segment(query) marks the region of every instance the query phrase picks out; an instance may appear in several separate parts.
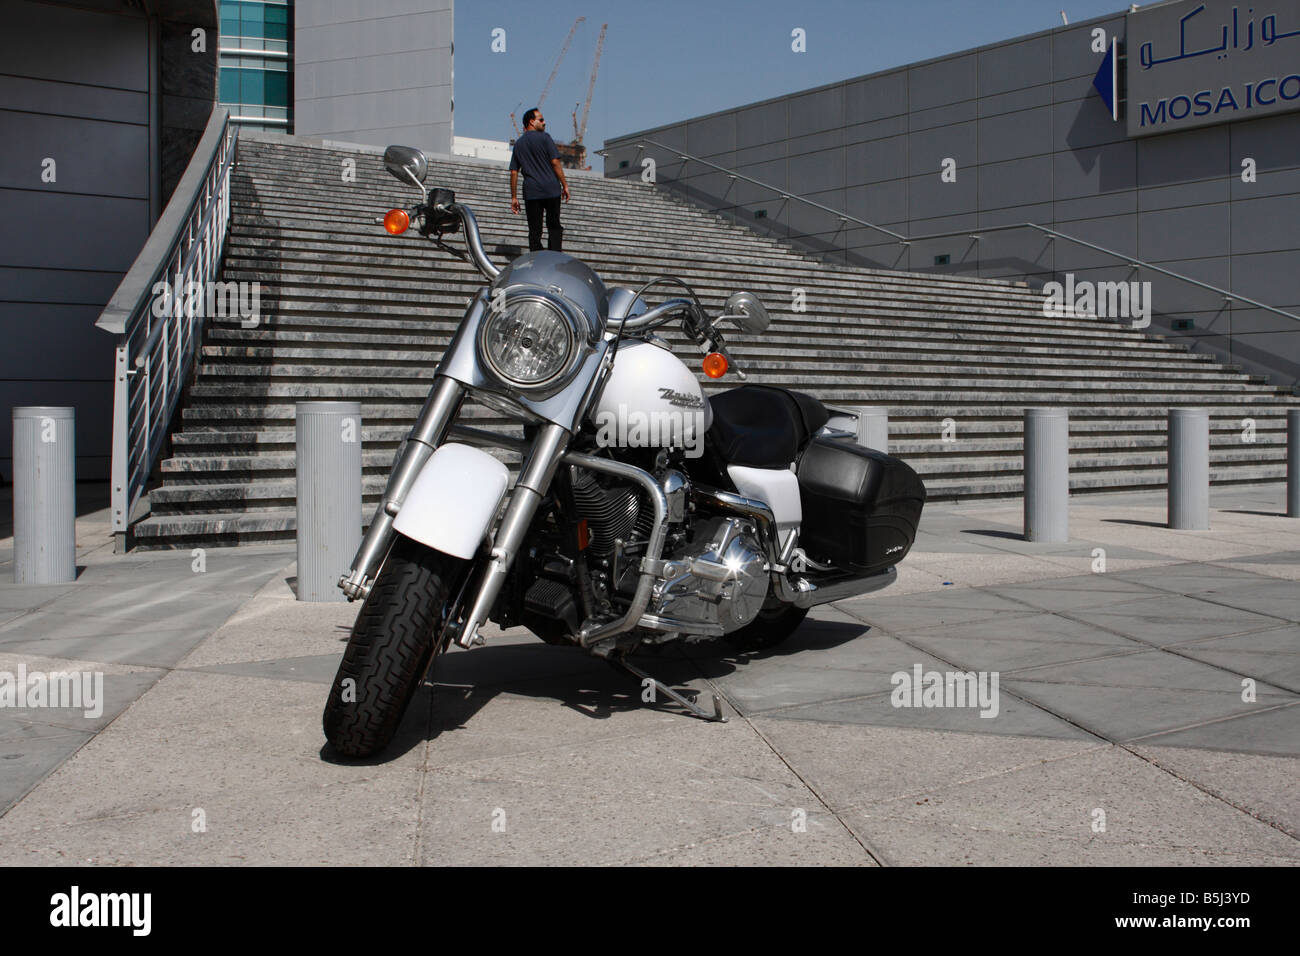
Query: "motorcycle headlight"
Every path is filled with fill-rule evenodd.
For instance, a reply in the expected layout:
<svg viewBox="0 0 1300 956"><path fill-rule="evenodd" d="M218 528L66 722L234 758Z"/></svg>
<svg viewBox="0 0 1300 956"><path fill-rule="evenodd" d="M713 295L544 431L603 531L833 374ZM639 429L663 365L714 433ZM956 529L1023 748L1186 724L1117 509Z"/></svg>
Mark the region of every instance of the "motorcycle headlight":
<svg viewBox="0 0 1300 956"><path fill-rule="evenodd" d="M481 354L496 375L508 384L524 389L546 385L568 370L577 346L578 330L574 319L559 305L540 295L526 295L509 299L504 308L488 315L481 328L480 339Z"/></svg>

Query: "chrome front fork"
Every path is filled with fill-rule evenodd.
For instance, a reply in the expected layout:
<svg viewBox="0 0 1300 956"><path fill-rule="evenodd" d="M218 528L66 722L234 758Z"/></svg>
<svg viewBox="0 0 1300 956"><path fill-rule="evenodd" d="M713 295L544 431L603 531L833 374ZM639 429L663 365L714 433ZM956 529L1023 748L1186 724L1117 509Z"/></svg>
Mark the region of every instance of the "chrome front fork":
<svg viewBox="0 0 1300 956"><path fill-rule="evenodd" d="M455 637L458 644L467 648L473 643L478 630L487 619L500 593L507 574L525 541L525 537L565 452L571 435L563 426L551 423L542 426L523 465L496 535L479 589L469 612Z"/></svg>
<svg viewBox="0 0 1300 956"><path fill-rule="evenodd" d="M395 463L380 503L349 570L340 580L338 585L350 601L366 598L394 536L393 521L415 479L436 448L442 443L464 397L465 387L451 378L440 377L424 406Z"/></svg>

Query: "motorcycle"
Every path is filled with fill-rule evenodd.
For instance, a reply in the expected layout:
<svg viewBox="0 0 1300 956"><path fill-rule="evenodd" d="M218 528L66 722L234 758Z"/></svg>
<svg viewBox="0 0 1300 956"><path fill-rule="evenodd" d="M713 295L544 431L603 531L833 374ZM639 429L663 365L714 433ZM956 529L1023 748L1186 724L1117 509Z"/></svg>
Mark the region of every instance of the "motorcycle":
<svg viewBox="0 0 1300 956"><path fill-rule="evenodd" d="M441 249L472 262L489 283L473 297L435 372L428 399L399 451L377 510L340 588L350 601L363 601L322 717L326 738L339 755L370 756L388 745L420 684L432 681L437 658L454 643L465 648L484 643L482 625L523 626L547 643L576 646L610 662L699 718L725 721L717 694L711 712L630 663L630 653L670 642L724 639L740 652L772 648L795 631L812 607L886 588L913 544L925 496L924 483L903 461L856 443L856 414L795 391L745 384L707 398L697 377L656 331L672 321L703 352L702 371L715 380L731 370L744 379L718 326L724 320L750 335L765 332L771 319L756 293L740 291L727 298L722 316L711 318L690 286L674 276L654 276L638 289L606 288L596 272L575 258L550 250L524 254L499 269L486 254L473 211L446 188L424 186L429 166L420 150L392 145L383 155L387 171L420 191L420 202L382 217L387 232L400 235L412 226ZM468 398L522 425L523 439L461 422ZM643 297L655 285L681 292L651 308ZM490 448L522 456L513 485L506 465ZM444 240L464 228L465 254Z"/></svg>

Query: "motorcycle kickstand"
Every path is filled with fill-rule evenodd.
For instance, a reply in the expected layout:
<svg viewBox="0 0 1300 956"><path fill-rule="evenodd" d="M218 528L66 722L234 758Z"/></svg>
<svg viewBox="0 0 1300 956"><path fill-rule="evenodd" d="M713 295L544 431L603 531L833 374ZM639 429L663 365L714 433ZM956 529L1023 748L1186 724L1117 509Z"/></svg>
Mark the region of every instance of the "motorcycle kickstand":
<svg viewBox="0 0 1300 956"><path fill-rule="evenodd" d="M722 712L720 695L715 692L713 696L714 712L711 714L689 699L678 693L662 682L629 663L622 657L609 659L611 663L629 672L643 682L647 680L651 681L657 689L668 697L699 718L712 722L728 722L728 719Z"/></svg>

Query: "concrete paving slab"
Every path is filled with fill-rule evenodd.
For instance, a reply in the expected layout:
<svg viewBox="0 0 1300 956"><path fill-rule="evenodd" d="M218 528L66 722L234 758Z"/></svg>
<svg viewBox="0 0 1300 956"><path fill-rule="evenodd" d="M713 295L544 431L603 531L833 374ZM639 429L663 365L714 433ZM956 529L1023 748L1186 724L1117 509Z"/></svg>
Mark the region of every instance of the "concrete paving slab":
<svg viewBox="0 0 1300 956"><path fill-rule="evenodd" d="M1003 551L970 553L942 552L930 554L921 567L934 573L940 574L955 585L974 588L1036 580L1046 577L1068 575L1076 572L1071 568L1045 560L1041 557L1017 555ZM996 560L989 560L989 553L997 553Z"/></svg>
<svg viewBox="0 0 1300 956"><path fill-rule="evenodd" d="M117 663L169 669L206 636L206 631L196 628L148 628L136 630L128 624L100 619L42 612L33 617L31 633L26 628L0 634L0 652L93 660L102 663Z"/></svg>
<svg viewBox="0 0 1300 956"><path fill-rule="evenodd" d="M463 763L503 757L533 755L544 751L578 747L605 740L626 740L644 734L655 734L676 726L688 719L662 709L625 702L625 709L617 710L598 705L585 710L561 700L501 695L440 687L422 696L418 703L426 723L428 746L424 764L427 769L445 769Z"/></svg>
<svg viewBox="0 0 1300 956"><path fill-rule="evenodd" d="M0 611L30 611L48 604L71 592L78 586L74 583L51 585L18 585L11 583L11 579L0 583Z"/></svg>
<svg viewBox="0 0 1300 956"><path fill-rule="evenodd" d="M330 687L337 672L342 655L341 651L329 654L268 660L209 665L199 668L186 668L202 672L283 680L300 681Z"/></svg>
<svg viewBox="0 0 1300 956"><path fill-rule="evenodd" d="M1249 540L1235 541L1213 531L1176 531L1163 527L1165 519L1162 515L1159 526L1128 518L1085 519L1071 522L1071 534L1090 541L1122 540L1126 546L1178 560L1219 561L1242 557L1258 550L1259 544Z"/></svg>
<svg viewBox="0 0 1300 956"><path fill-rule="evenodd" d="M1092 735L1040 708L1024 702L1005 692L1005 685L1000 693L997 716L984 718L976 707L893 707L890 694L820 702L761 712L767 716L796 721L814 721L987 734L1046 737L1065 740L1081 740L1094 739Z"/></svg>
<svg viewBox="0 0 1300 956"><path fill-rule="evenodd" d="M993 639L962 636L937 636L933 630L910 635L909 642L927 651L956 668L966 670L998 672L1002 674L1020 673L1024 669L1045 665L1110 658L1135 652L1142 646L1123 639L1128 647L1120 647L1113 643L1070 641L1056 639L1038 640L1021 638Z"/></svg>
<svg viewBox="0 0 1300 956"><path fill-rule="evenodd" d="M1289 703L1278 706L1263 705L1262 701L1252 706L1260 708L1259 712L1232 714L1230 719L1209 720L1168 732L1132 738L1148 744L1173 747L1181 746L1300 758L1300 705ZM1294 786L1295 771L1291 778Z"/></svg>
<svg viewBox="0 0 1300 956"><path fill-rule="evenodd" d="M926 792L937 787L957 784L1110 745L1091 737L1078 737L1067 740L1037 736L997 735L912 728L786 720L780 715L759 715L749 720L833 810L839 811Z"/></svg>
<svg viewBox="0 0 1300 956"><path fill-rule="evenodd" d="M1142 844L1106 842L1102 833L1090 842L1040 833L1021 834L941 823L918 823L882 815L873 809L856 811L846 819L852 829L867 839L877 839L877 848L888 866L976 866L999 867L1024 866L1079 867L1204 867L1295 866L1293 858L1269 856L1254 852L1224 852L1193 846L1154 846Z"/></svg>
<svg viewBox="0 0 1300 956"><path fill-rule="evenodd" d="M1300 563L1282 562L1252 563L1242 559L1219 562L1221 566L1242 570L1248 570L1263 576L1293 582L1300 582Z"/></svg>
<svg viewBox="0 0 1300 956"><path fill-rule="evenodd" d="M841 822L829 815L808 813L801 821L802 831L794 831L793 824L758 828L742 834L721 837L639 858L622 861L626 866L879 866Z"/></svg>
<svg viewBox="0 0 1300 956"><path fill-rule="evenodd" d="M914 854L896 824L1005 835L1036 846L1040 837L1065 840L1079 853L1093 843L1178 852L1191 848L1200 853L1263 857L1300 865L1300 842L1119 747L1097 749L967 782L934 789L924 794L874 804L848 816L874 846L909 863ZM1104 812L1105 832L1094 831L1094 822L1103 820L1095 811ZM1013 853L1017 841L1009 838L1002 853Z"/></svg>
<svg viewBox="0 0 1300 956"><path fill-rule="evenodd" d="M558 787L549 781L505 781L488 777L474 778L446 771L429 773L424 793L426 810L421 821L421 862L430 865L615 865L694 846L706 841L746 834L756 829L790 827L794 808L765 804L738 804L690 794L661 794Z"/></svg>
<svg viewBox="0 0 1300 956"><path fill-rule="evenodd" d="M1249 677L1259 682L1300 694L1300 650L1290 653L1254 652L1237 648L1226 649L1219 647L1219 640L1178 646L1178 653ZM1296 629L1283 629L1293 634L1291 641L1295 642L1300 631ZM1242 638L1230 638L1222 640L1239 640Z"/></svg>
<svg viewBox="0 0 1300 956"><path fill-rule="evenodd" d="M1099 608L1157 594L1154 590L1144 585L1122 579L1106 573L1090 574L1059 578L1007 586L999 586L985 589L992 593L1035 608L1050 611L1067 611L1079 608Z"/></svg>
<svg viewBox="0 0 1300 956"><path fill-rule="evenodd" d="M1240 694L1242 690L1242 675L1232 668L1223 668L1199 661L1168 650L1143 650L1135 647L1134 652L1089 660L1024 668L1015 673L1014 678L1020 681L1059 683L1140 689L1156 688L1165 690L1220 691ZM1259 696L1279 701L1295 695L1281 688L1270 688L1260 685Z"/></svg>
<svg viewBox="0 0 1300 956"><path fill-rule="evenodd" d="M1270 615L1283 620L1300 623L1300 588L1294 582L1277 580L1258 580L1248 583L1244 582L1216 590L1197 592L1194 596L1208 601Z"/></svg>
<svg viewBox="0 0 1300 956"><path fill-rule="evenodd" d="M936 627L911 629L902 633L906 640L914 642L923 637L946 638L961 638L977 640L1006 640L1047 641L1056 645L1081 644L1108 645L1117 650L1127 651L1149 646L1085 622L1077 621L1063 614L1044 613L1026 609L1024 613L943 625ZM1059 592L1048 592L1042 603L1050 603ZM1071 592L1064 592L1064 603L1070 603Z"/></svg>
<svg viewBox="0 0 1300 956"><path fill-rule="evenodd" d="M1239 691L1197 691L1150 688L1137 692L1132 688L1040 682L1008 677L1002 684L1005 688L1052 713L1107 739L1123 742L1171 730L1188 728L1227 717L1246 716L1289 699L1289 695L1279 692L1253 703L1243 702ZM1286 741L1287 727L1273 727L1267 739L1260 739L1261 751L1287 754L1300 748L1300 740ZM1208 746L1198 731L1193 746Z"/></svg>
<svg viewBox="0 0 1300 956"><path fill-rule="evenodd" d="M1252 585L1272 582L1251 571L1230 568L1219 564L1199 563L1184 563L1157 569L1145 569L1115 574L1120 579L1144 585L1152 589L1186 595L1230 592L1242 584Z"/></svg>
<svg viewBox="0 0 1300 956"><path fill-rule="evenodd" d="M1297 763L1294 758L1183 747L1159 746L1138 743L1129 745L1132 750L1166 770L1300 840L1300 787L1296 786Z"/></svg>
<svg viewBox="0 0 1300 956"><path fill-rule="evenodd" d="M0 814L4 813L19 800L25 796L62 763L94 736L89 730L77 731L53 725L32 721L21 721L11 718L0 718Z"/></svg>
<svg viewBox="0 0 1300 956"><path fill-rule="evenodd" d="M275 788L324 786L378 775L373 766L332 764L322 759L323 738L319 724L324 697L317 684L189 672L171 672L116 720L110 733L102 733L42 784L39 790L0 819L0 843L6 842L11 833L39 826L63 825L101 816L118 816L241 799L240 794ZM421 765L427 714L414 707L385 766Z"/></svg>
<svg viewBox="0 0 1300 956"><path fill-rule="evenodd" d="M81 694L78 706L31 706L0 709L0 715L8 715L20 720L52 725L74 732L97 733L105 728L136 699L163 676L163 669L126 664L95 661L87 658L39 656L6 651L0 653L0 671L14 679L25 671L29 681L37 673L48 675L59 673L71 675L80 683L80 688L60 687L60 694L72 692L74 703ZM85 682L87 675L90 679L89 689ZM88 688L94 700L86 696Z"/></svg>
<svg viewBox="0 0 1300 956"><path fill-rule="evenodd" d="M4 827L4 841L17 865L75 865L228 866L409 865L414 862L417 834L416 806L424 777L417 766L403 766L366 779L309 787L283 788L274 784L229 791L163 808L42 825L23 830ZM200 820L205 831L194 831Z"/></svg>
<svg viewBox="0 0 1300 956"><path fill-rule="evenodd" d="M924 601L910 600L905 597L868 596L836 602L836 608L892 633L905 633L911 630L989 619L995 617L1030 613L1025 606L998 595L974 587L954 587L927 594Z"/></svg>
<svg viewBox="0 0 1300 956"><path fill-rule="evenodd" d="M1068 612L1074 618L1151 645L1161 646L1207 637L1223 636L1275 627L1281 622L1277 618L1181 595L1171 594L1165 596L1142 598L1095 609L1081 608Z"/></svg>

